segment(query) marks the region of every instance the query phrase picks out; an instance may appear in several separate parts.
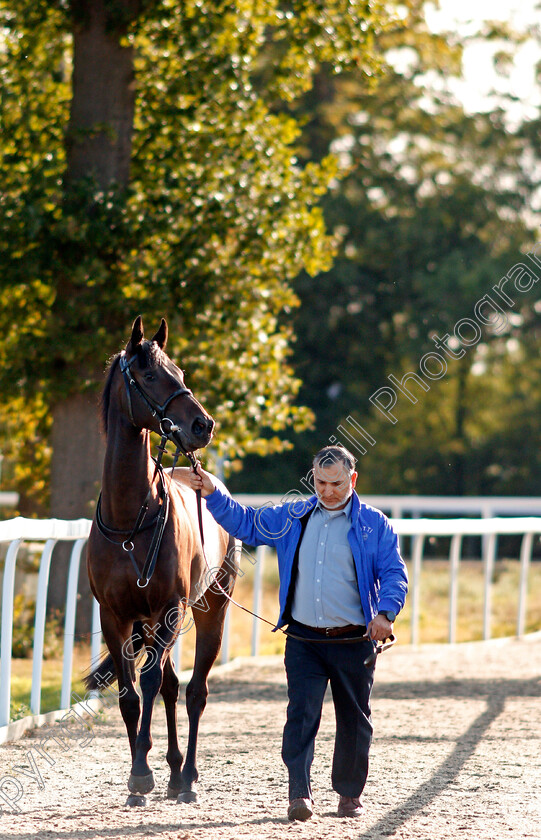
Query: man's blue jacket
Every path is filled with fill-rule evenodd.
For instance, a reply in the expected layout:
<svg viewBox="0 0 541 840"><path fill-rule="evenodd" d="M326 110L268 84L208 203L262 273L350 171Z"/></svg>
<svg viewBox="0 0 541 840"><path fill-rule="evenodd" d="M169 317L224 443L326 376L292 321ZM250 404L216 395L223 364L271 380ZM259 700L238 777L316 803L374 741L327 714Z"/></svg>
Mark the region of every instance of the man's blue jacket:
<svg viewBox="0 0 541 840"><path fill-rule="evenodd" d="M351 527L348 533L348 539L354 559L361 602L366 624L380 611L391 610L398 614L404 606L408 582L407 571L399 550L398 538L387 518L381 511L361 502L354 491L351 512ZM208 509L219 524L232 535L251 546L264 545L274 547L277 552L280 582L279 595L280 613L276 628L288 623L284 613L291 580L294 560L301 533L300 518L315 507L317 500L316 495L307 500L298 499L278 506L267 505L260 508L246 507L232 499L225 487L221 483L205 499Z"/></svg>

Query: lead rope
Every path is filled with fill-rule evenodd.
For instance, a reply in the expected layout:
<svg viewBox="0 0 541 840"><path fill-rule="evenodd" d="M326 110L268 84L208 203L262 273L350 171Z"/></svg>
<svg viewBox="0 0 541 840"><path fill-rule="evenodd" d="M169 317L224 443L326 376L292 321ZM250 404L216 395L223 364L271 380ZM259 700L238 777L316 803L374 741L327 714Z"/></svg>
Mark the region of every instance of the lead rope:
<svg viewBox="0 0 541 840"><path fill-rule="evenodd" d="M366 633L363 637L345 638L335 638L309 639L293 634L289 629L284 630L280 627L276 628L274 624L233 599L229 593L221 585L216 576L210 585L216 585L229 602L273 628L273 630L277 629L285 635L297 640L319 643L354 643L367 640L372 642L374 650L363 662L366 667L372 666L380 654L395 644L396 638L392 633L383 643L372 640ZM198 523L203 557L208 570L212 573L206 554L204 544L204 535L202 511L202 494L200 488L196 492ZM191 463L193 472L197 474L198 461L191 451L185 454Z"/></svg>
<svg viewBox="0 0 541 840"><path fill-rule="evenodd" d="M274 631L275 627L274 624L233 599L229 592L222 587L215 575L211 585L216 585L221 592L230 602L242 610L270 626ZM197 510L198 521L202 551L203 557L208 570L212 575L212 572L206 555L204 543L204 535L202 511L202 498L201 489L196 490ZM193 472L197 474L197 468L198 462L191 451L186 454L192 466Z"/></svg>

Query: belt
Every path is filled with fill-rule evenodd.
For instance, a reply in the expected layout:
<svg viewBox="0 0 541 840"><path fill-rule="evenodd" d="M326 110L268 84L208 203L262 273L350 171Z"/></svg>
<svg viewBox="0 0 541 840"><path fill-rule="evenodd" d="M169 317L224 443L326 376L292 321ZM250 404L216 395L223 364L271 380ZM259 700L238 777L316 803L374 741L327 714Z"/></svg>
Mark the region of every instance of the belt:
<svg viewBox="0 0 541 840"><path fill-rule="evenodd" d="M360 635L365 635L366 631L366 626L362 625L348 625L337 627L312 627L298 622L295 622L298 626L328 638L338 637L352 632L356 632Z"/></svg>

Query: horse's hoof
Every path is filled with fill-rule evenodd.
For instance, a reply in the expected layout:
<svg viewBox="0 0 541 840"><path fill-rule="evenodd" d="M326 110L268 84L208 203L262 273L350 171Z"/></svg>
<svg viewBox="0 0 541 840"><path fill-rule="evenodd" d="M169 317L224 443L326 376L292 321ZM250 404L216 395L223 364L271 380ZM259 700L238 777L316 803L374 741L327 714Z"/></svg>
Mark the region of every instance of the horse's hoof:
<svg viewBox="0 0 541 840"><path fill-rule="evenodd" d="M128 788L131 793L136 794L146 794L153 790L155 785L154 780L153 773L151 772L144 776L136 776L131 774L128 781Z"/></svg>
<svg viewBox="0 0 541 840"><path fill-rule="evenodd" d="M130 794L127 799L125 805L131 807L146 807L147 803L146 797L134 794Z"/></svg>
<svg viewBox="0 0 541 840"><path fill-rule="evenodd" d="M192 803L198 801L198 796L196 791L190 790L188 791L184 791L178 794L177 803Z"/></svg>
<svg viewBox="0 0 541 840"><path fill-rule="evenodd" d="M171 787L172 786L168 785L167 792L167 799L176 800L177 800L178 795L179 796L181 792L179 789Z"/></svg>

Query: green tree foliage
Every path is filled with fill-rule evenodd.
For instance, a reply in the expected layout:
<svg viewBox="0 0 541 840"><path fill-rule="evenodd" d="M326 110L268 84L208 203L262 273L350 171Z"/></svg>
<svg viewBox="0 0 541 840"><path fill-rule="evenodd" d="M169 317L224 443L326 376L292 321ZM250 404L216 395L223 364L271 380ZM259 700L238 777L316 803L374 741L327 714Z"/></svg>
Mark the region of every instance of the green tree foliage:
<svg viewBox="0 0 541 840"><path fill-rule="evenodd" d="M426 394L414 382L409 384L412 395L419 399L416 404L402 397L396 409L397 423L392 427L384 417L374 418L369 425L377 442L372 456L361 459L361 487L364 491L383 486L387 492L459 495L539 495L541 389L540 382L539 344L541 329L539 301L521 300L515 290L516 303L506 328L499 334L487 335L460 360L450 363L445 377L435 382L427 381L430 389ZM409 359L397 373L399 377L408 370L420 371Z"/></svg>
<svg viewBox="0 0 541 840"><path fill-rule="evenodd" d="M63 416L65 432L87 423L84 410L69 407L75 394L94 393L102 380L103 362L125 342L132 319L141 311L149 325L165 314L171 324L172 352L186 370L190 386L219 421L218 441L221 453L272 452L284 447L277 433L292 424L305 429L312 415L292 402L300 384L290 365L291 324L279 318L299 304L290 282L303 270L311 277L330 268L336 239L326 233L319 201L338 172L331 156L311 163L297 156L301 130L294 115L276 108L277 98L290 103L309 90L324 61L340 72L352 67L367 78L377 67L373 39L385 19L379 4L357 0L232 2L124 0L59 0L53 3L34 0L0 1L0 120L3 128L0 143L0 273L2 344L0 351L1 431L19 485L32 498L31 509L43 504L44 473L35 466L47 463L50 426ZM275 57L264 89L254 87L270 43ZM71 469L82 472L75 453ZM20 443L34 441L29 451Z"/></svg>
<svg viewBox="0 0 541 840"><path fill-rule="evenodd" d="M350 441L336 430L350 415L378 441L374 448L355 435L369 452L360 459L362 492L416 493L539 492L535 458L515 447L516 429L523 429L524 401L509 399L520 365L508 356L508 340L524 328L510 325L502 336L486 329L478 352L469 352L461 362L450 362L447 376L425 393L417 386L417 404L401 399L394 426L373 408L368 398L393 375L399 379L408 371L418 372L422 354L436 349L432 338L451 332L459 319L471 316L475 304L518 260L534 239L527 220L533 217L540 138L531 124L509 126L504 98L486 113L467 114L452 92L448 81L460 73L462 42L452 33L436 34L428 30L421 0L402 3L402 17L377 36L378 49L389 65L368 87L353 72L334 77L323 68L301 106L307 124L303 136L305 159L317 161L331 150L337 155L341 173L323 202L328 227L342 238L333 268L315 280L302 273L294 285L302 304L295 316L295 369L304 382L298 398L316 412L315 430L298 434L294 457L278 459L275 467L263 465L263 481L253 462L231 487L255 490L255 478L277 491L296 486L314 452L333 435L348 445ZM481 41L505 38L510 50L523 39L505 25L487 24L476 37ZM521 324L531 321L531 300L520 294ZM540 425L527 436L532 448L539 444ZM527 410L531 421L540 392L537 387ZM479 374L480 355L485 351L483 374Z"/></svg>

